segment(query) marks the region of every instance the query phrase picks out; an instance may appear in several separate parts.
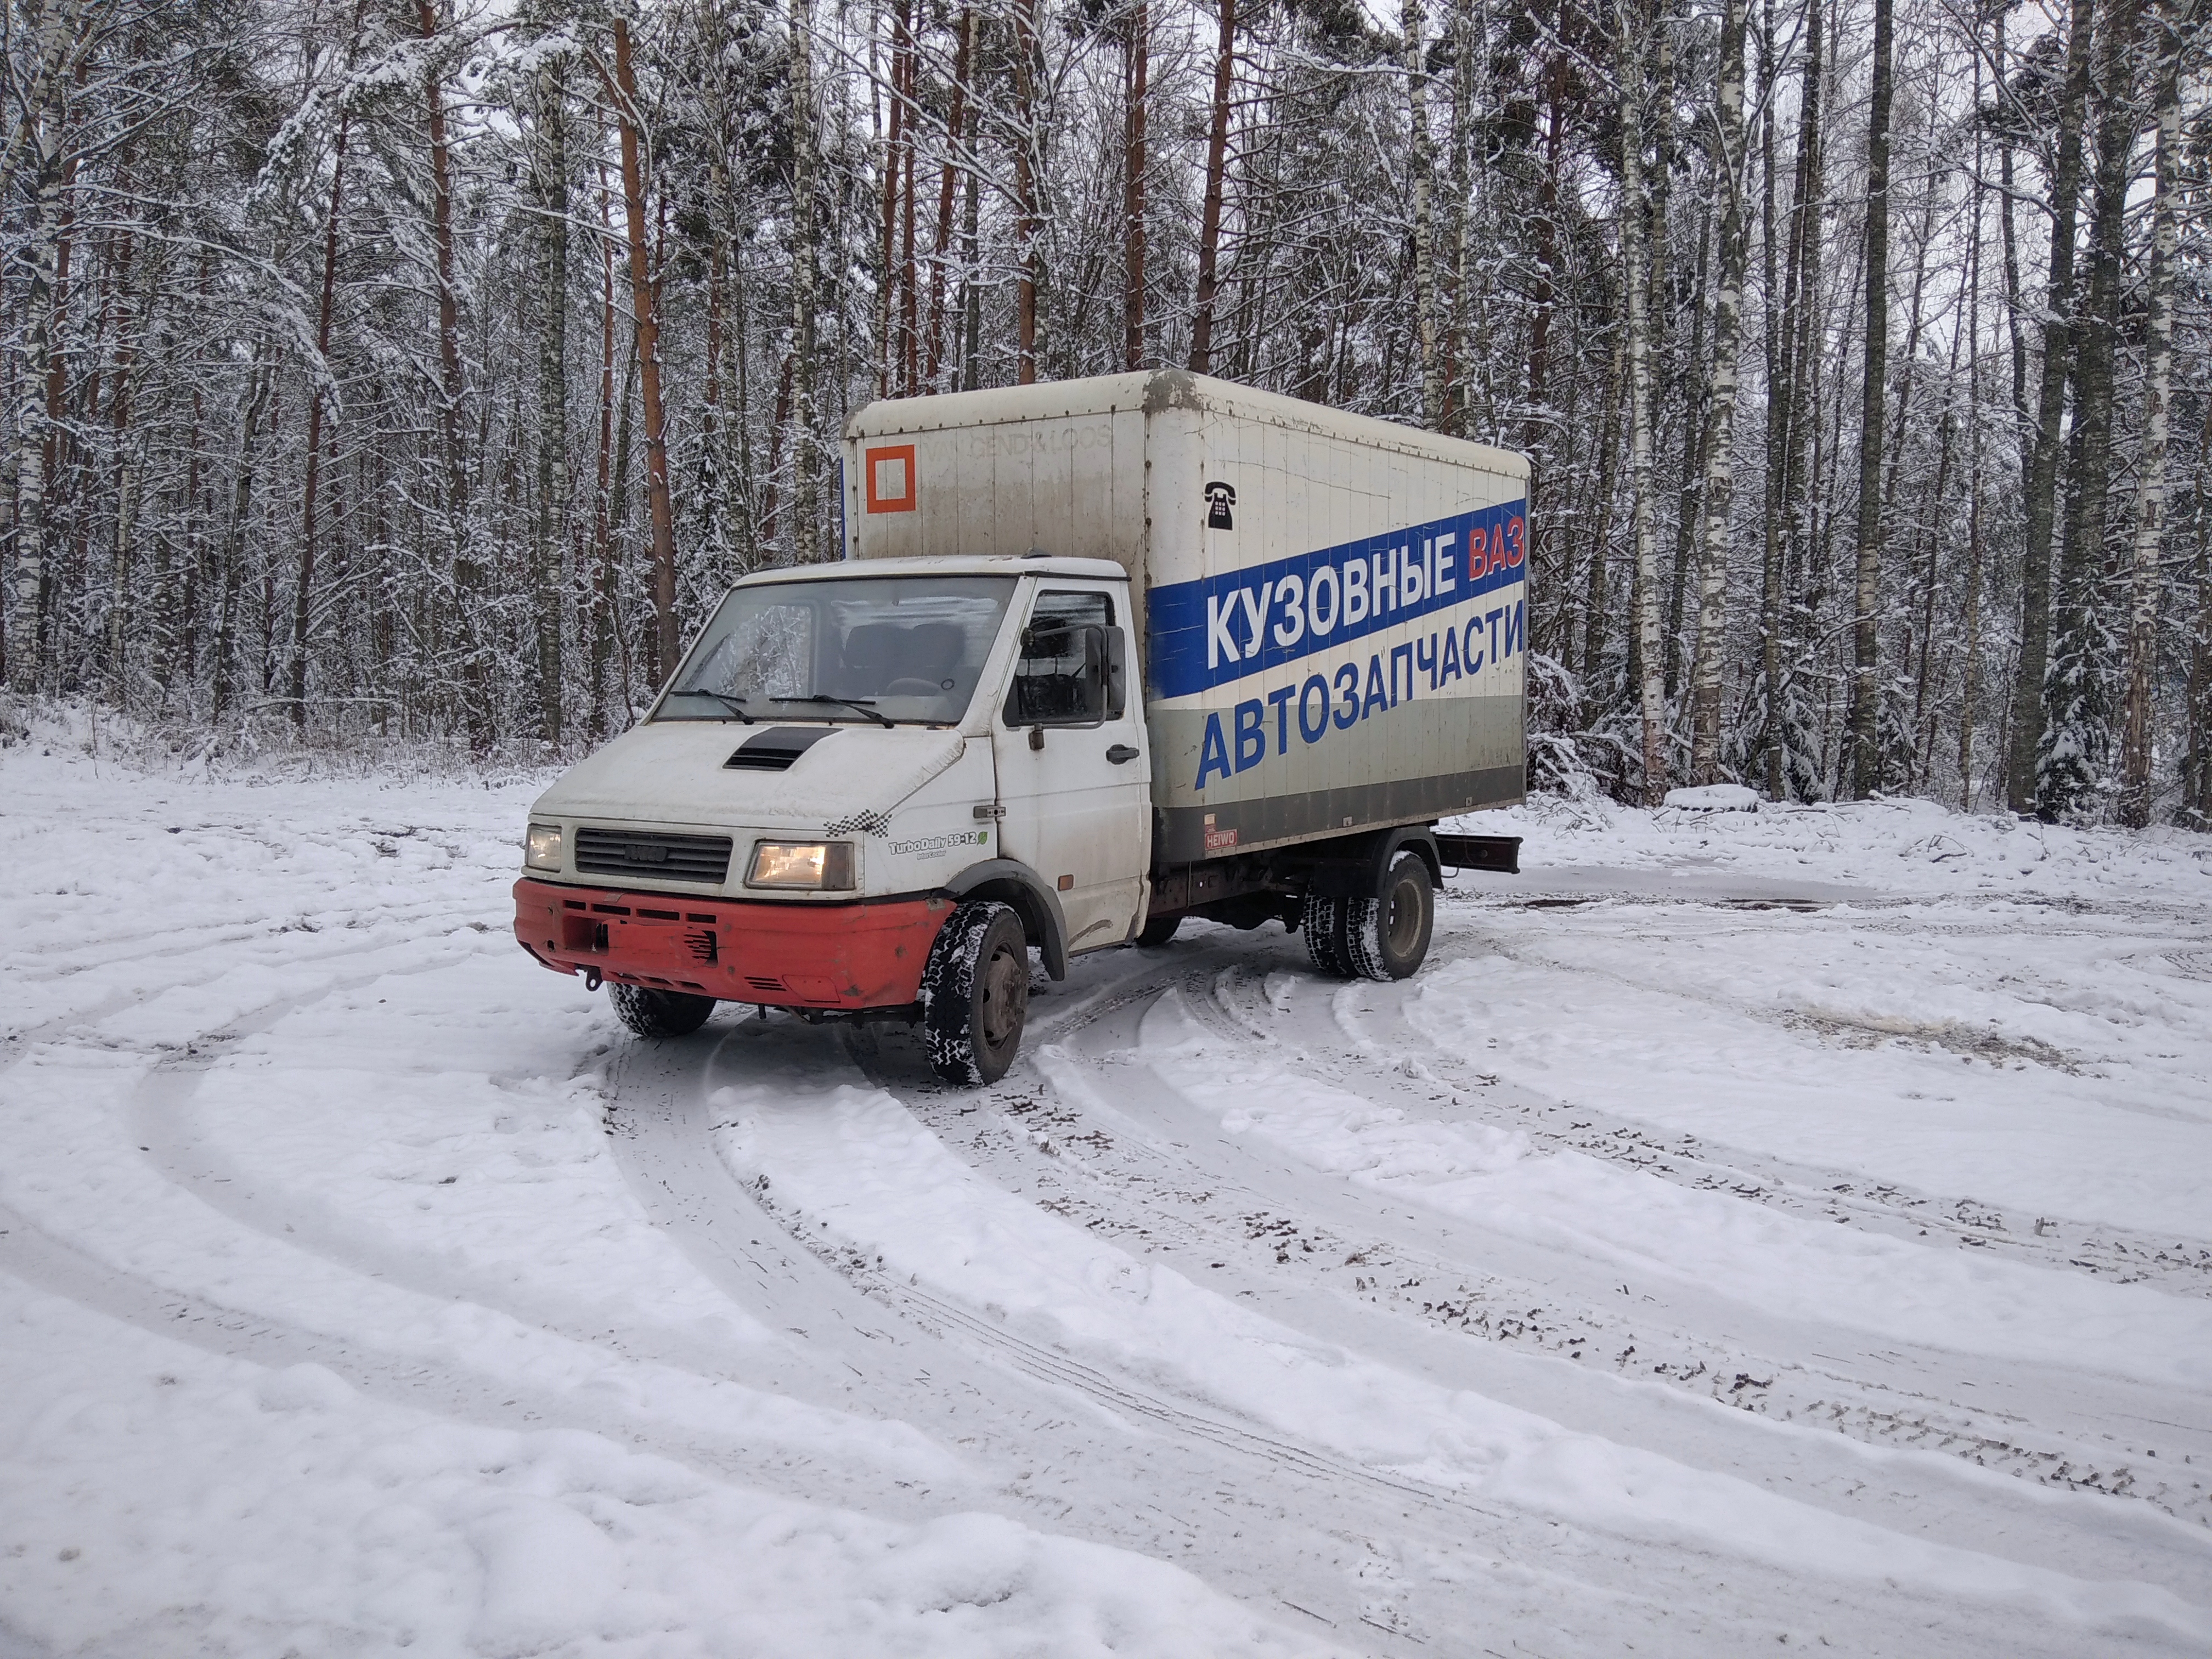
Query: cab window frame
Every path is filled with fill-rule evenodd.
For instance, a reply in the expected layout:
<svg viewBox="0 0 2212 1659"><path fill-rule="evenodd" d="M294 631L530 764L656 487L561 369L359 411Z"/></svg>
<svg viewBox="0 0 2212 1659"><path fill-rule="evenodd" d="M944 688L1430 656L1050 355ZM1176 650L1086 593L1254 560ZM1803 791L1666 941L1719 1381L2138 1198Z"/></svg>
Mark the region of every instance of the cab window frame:
<svg viewBox="0 0 2212 1659"><path fill-rule="evenodd" d="M1015 658L1000 715L1007 729L1094 729L1121 721L1127 714L1126 635L1116 623L1114 593L1107 588L1039 587L1015 641ZM1095 705L1076 712L1045 713L1024 694L1024 684L1048 679L1087 680L1096 690ZM1062 662L1078 653L1082 665L1074 674L1024 674L1024 666L1032 662ZM1057 637L1085 636L1077 653L1062 646L1050 658L1031 654L1032 643ZM1040 616L1060 624L1040 633ZM1052 615L1054 600L1067 607L1058 619Z"/></svg>

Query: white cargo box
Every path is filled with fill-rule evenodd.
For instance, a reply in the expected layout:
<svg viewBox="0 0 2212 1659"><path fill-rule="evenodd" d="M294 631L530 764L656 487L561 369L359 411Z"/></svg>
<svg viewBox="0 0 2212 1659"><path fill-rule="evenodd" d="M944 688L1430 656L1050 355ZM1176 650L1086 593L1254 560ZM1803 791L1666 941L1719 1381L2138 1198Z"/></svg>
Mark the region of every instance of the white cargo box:
<svg viewBox="0 0 2212 1659"><path fill-rule="evenodd" d="M1525 779L1526 459L1519 455L1171 369L869 404L849 420L843 448L847 557L1048 554L1109 559L1130 573L1138 615L1127 620L1143 664L1161 864L1182 863L1518 801Z"/></svg>

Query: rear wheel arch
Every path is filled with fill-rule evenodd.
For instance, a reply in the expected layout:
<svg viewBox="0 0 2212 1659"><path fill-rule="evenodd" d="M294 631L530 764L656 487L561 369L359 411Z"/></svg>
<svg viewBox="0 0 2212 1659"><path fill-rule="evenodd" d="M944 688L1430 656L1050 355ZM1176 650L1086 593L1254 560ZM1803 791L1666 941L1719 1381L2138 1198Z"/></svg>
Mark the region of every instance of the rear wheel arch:
<svg viewBox="0 0 2212 1659"><path fill-rule="evenodd" d="M1440 891L1443 885L1443 864L1431 825L1409 825L1393 831L1385 837L1377 860L1378 887L1381 877L1389 872L1402 852L1415 851L1428 868L1432 888Z"/></svg>

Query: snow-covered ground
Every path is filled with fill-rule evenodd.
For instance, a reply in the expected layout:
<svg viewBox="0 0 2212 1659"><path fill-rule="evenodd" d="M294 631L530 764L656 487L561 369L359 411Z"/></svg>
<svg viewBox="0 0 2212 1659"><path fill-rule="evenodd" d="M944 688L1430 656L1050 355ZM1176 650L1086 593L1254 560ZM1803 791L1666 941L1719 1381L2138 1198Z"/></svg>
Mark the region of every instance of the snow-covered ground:
<svg viewBox="0 0 2212 1659"><path fill-rule="evenodd" d="M532 782L214 780L121 766L47 730L0 759L0 1657L71 1655L1381 1655L2205 1653L2212 1625L2212 841L2014 826L1911 803L1751 813L1544 804L1483 822L1526 835L1523 876L1455 879L1427 969L1402 986L1321 982L1295 936L1192 927L1170 948L1092 957L1035 1002L1024 1060L993 1090L941 1090L903 1032L826 1030L726 1008L695 1039L647 1045L514 946L507 893Z"/></svg>

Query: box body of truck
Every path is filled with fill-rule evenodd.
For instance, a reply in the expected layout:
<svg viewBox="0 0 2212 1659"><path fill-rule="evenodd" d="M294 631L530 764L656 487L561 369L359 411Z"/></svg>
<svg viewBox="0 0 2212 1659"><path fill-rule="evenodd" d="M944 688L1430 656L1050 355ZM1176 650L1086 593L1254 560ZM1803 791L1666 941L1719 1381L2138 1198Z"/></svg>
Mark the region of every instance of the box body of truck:
<svg viewBox="0 0 2212 1659"><path fill-rule="evenodd" d="M1162 869L1518 802L1525 784L1526 459L1521 456L1175 370L868 404L848 423L844 467L846 556L855 559L1045 553L1111 561L1129 574L1152 754L1154 865Z"/></svg>
<svg viewBox="0 0 2212 1659"><path fill-rule="evenodd" d="M1164 941L1187 917L1297 929L1323 972L1403 978L1425 957L1447 844L1431 832L1438 818L1521 799L1526 574L1525 464L1517 456L1170 371L868 405L848 423L841 561L750 574L730 588L641 722L571 769L533 805L515 907L517 939L547 967L611 984L622 1018L647 1036L688 1032L720 1000L923 1024L940 1075L988 1083L1011 1062L1026 1007L1032 951L1054 980L1085 951Z"/></svg>

